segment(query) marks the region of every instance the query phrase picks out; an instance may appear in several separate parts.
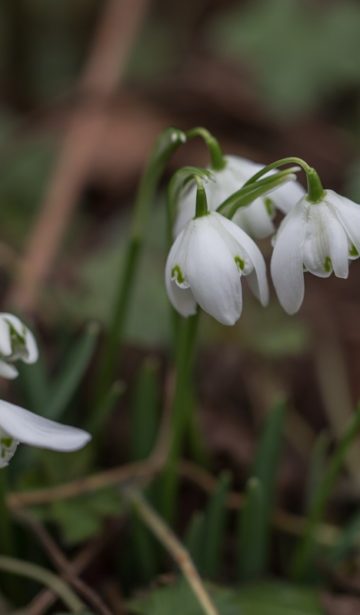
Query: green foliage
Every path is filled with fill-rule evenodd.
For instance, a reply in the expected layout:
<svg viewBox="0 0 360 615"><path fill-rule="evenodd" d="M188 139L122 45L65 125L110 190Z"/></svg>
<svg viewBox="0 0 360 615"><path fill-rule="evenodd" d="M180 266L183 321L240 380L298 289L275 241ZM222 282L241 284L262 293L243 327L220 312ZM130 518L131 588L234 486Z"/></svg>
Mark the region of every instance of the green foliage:
<svg viewBox="0 0 360 615"><path fill-rule="evenodd" d="M130 442L131 457L135 460L146 458L150 453L155 442L156 433L158 424L159 412L159 399L158 382L159 362L153 358L148 358L141 366L137 376L133 398L131 417Z"/></svg>
<svg viewBox="0 0 360 615"><path fill-rule="evenodd" d="M310 510L307 518L305 530L295 552L292 565L292 573L293 577L299 580L308 579L311 575L314 565L317 549L316 536L319 524L322 520L324 516L326 507L337 479L341 471L344 459L355 438L358 434L360 429L360 408L358 408L351 420L343 436L336 449L330 458L327 469L310 505Z"/></svg>
<svg viewBox="0 0 360 615"><path fill-rule="evenodd" d="M276 490L276 482L285 413L285 406L284 402L279 402L269 414L265 423L256 452L253 467L250 475L251 479L248 484L245 507L240 516L238 534L240 538L244 543L244 550L240 543L238 547L238 568L243 578L250 579L255 578L265 573L268 561L268 556L270 533Z"/></svg>
<svg viewBox="0 0 360 615"><path fill-rule="evenodd" d="M351 86L358 86L360 82L358 59L360 52L360 40L358 34L360 26L360 6L351 0L329 3L306 3L299 0L271 0L252 0L244 9L235 5L223 15L218 17L209 30L208 39L217 52L223 55L249 62L254 66L261 92L270 106L275 112L290 116L306 112L325 100L329 95Z"/></svg>
<svg viewBox="0 0 360 615"><path fill-rule="evenodd" d="M163 282L163 274L165 247L165 207L163 201L149 219L145 248L135 285L132 307L126 327L126 337L132 341L144 345L165 341L169 330L169 309ZM113 224L111 235L107 237L104 245L83 263L78 271L79 289L85 289L85 292L69 292L63 288L54 289L59 307L68 318L74 319L95 318L108 325L110 321L111 311L116 291L116 282L126 255L126 247L130 229L129 220L123 218Z"/></svg>
<svg viewBox="0 0 360 615"><path fill-rule="evenodd" d="M251 580L256 577L263 568L264 552L264 541L261 535L261 529L263 525L262 510L264 496L261 482L257 478L253 477L248 482L246 488L244 505L239 515L238 534L238 548L237 552L238 558L238 568L239 578L243 580Z"/></svg>
<svg viewBox="0 0 360 615"><path fill-rule="evenodd" d="M118 492L114 489L104 489L96 492L96 493L64 501L59 500L55 502L48 507L37 510L37 515L42 519L56 524L60 532L63 541L70 546L74 546L87 540L100 532L106 519L113 516L119 517L124 511L122 500Z"/></svg>
<svg viewBox="0 0 360 615"><path fill-rule="evenodd" d="M323 611L317 594L311 590L302 587L274 582L269 582L244 586L239 591L227 589L223 587L210 585L208 588L215 603L221 615L322 615ZM203 611L188 586L183 582L179 582L175 585L153 590L143 597L131 601L129 605L130 612L135 615L192 615L203 615Z"/></svg>

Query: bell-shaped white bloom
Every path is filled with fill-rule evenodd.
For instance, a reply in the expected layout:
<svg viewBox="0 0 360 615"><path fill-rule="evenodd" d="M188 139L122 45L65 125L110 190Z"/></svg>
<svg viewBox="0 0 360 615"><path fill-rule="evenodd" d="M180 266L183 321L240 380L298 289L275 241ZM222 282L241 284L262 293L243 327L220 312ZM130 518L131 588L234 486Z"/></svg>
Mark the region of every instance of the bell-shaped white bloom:
<svg viewBox="0 0 360 615"><path fill-rule="evenodd" d="M38 357L38 348L34 337L30 330L15 316L8 313L0 313L0 376L10 379L17 378L18 371L13 364L16 360L21 360L27 363L34 363Z"/></svg>
<svg viewBox="0 0 360 615"><path fill-rule="evenodd" d="M298 310L302 303L304 295L304 271L308 271L319 277L328 277L333 273L339 278L348 278L349 261L360 256L360 205L330 190L326 190L322 200L317 203L310 203L305 196L296 205L284 218L274 240L274 249L271 262L271 271L274 284L280 302L288 313L293 314Z"/></svg>
<svg viewBox="0 0 360 615"><path fill-rule="evenodd" d="M42 417L20 407L9 403L5 401L0 400L0 468L7 466L14 454L19 443L23 443L50 450L66 452L75 451L85 446L91 438L90 434L81 429L61 424Z"/></svg>
<svg viewBox="0 0 360 615"><path fill-rule="evenodd" d="M273 209L277 208L286 214L306 192L297 181L290 181L271 191L271 197L267 195L255 199L250 205L238 209L232 221L237 224L251 236L257 238L261 238L271 235L274 231L274 226L272 221ZM245 182L265 166L243 158L227 155L225 168L219 171L212 170L213 180L205 184L206 195L209 209L213 211L230 196L241 188ZM174 228L174 234L176 237L195 213L196 187L192 186L183 192L179 199L177 213ZM275 172L271 171L264 177Z"/></svg>
<svg viewBox="0 0 360 615"><path fill-rule="evenodd" d="M177 237L168 255L165 272L165 279L168 296L175 309L182 315L186 317L195 313L198 305L222 324L231 326L239 319L242 309L242 299L241 276L247 276L252 290L264 306L268 300L268 290L265 263L260 251L252 239L235 224L216 212L212 212L207 215L190 220Z"/></svg>

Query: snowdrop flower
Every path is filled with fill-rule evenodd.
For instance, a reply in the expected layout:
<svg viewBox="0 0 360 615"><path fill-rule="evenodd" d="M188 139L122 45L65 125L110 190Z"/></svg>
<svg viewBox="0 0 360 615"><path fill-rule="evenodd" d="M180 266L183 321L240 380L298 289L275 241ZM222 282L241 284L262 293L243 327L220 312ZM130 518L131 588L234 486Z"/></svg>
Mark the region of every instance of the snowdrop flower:
<svg viewBox="0 0 360 615"><path fill-rule="evenodd" d="M360 253L360 205L355 203L331 190L325 190L320 202L312 203L305 197L299 201L283 220L274 241L274 249L271 262L271 271L274 284L280 303L288 313L293 314L300 308L304 295L304 271L308 271L319 277L328 277L333 273L340 278L347 278L349 265L348 261L357 258Z"/></svg>
<svg viewBox="0 0 360 615"><path fill-rule="evenodd" d="M252 290L264 306L268 300L268 287L264 260L258 248L251 238L235 224L216 212L211 212L205 215L190 220L175 240L168 256L165 272L165 279L168 296L174 308L185 317L195 314L198 305L222 324L231 326L239 319L242 309L242 299L241 276L247 276Z"/></svg>
<svg viewBox="0 0 360 615"><path fill-rule="evenodd" d="M19 443L23 443L42 448L58 451L66 452L75 451L81 448L87 444L91 438L90 434L80 429L58 423L35 414L18 406L9 403L5 401L0 400L0 468L6 467L14 454Z"/></svg>
<svg viewBox="0 0 360 615"><path fill-rule="evenodd" d="M21 360L27 363L34 363L38 357L38 348L34 337L30 330L14 315L7 313L0 313L0 376L10 379L17 378L18 371L13 364L16 360Z"/></svg>
<svg viewBox="0 0 360 615"><path fill-rule="evenodd" d="M233 218L233 222L237 224L251 236L257 238L261 238L271 235L275 230L272 222L273 208L279 208L283 213L287 213L296 202L306 193L298 182L292 181L278 187L271 191L271 199L268 195L257 198L249 205L238 210ZM240 189L247 180L264 167L244 158L227 155L225 168L219 171L212 170L214 180L207 183L205 187L209 209L213 211L232 194ZM174 235L177 236L189 220L195 215L195 199L196 187L193 186L182 194L178 203L178 213L174 227Z"/></svg>

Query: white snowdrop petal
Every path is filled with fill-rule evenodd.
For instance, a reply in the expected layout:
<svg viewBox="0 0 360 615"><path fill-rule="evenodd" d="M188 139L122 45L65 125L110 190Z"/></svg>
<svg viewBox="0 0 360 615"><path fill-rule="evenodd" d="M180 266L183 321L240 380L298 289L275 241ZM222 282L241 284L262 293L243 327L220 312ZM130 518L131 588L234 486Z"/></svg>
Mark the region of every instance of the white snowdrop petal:
<svg viewBox="0 0 360 615"><path fill-rule="evenodd" d="M304 201L304 209L306 213L306 218L305 233L303 249L303 261L305 269L314 275L325 278L330 276L332 272L331 264L328 263L330 249L329 247L328 224L329 216L330 212L324 203L316 204L311 204Z"/></svg>
<svg viewBox="0 0 360 615"><path fill-rule="evenodd" d="M2 377L8 379L15 379L18 375L18 370L11 364L7 363L4 361L0 360L0 377Z"/></svg>
<svg viewBox="0 0 360 615"><path fill-rule="evenodd" d="M247 279L248 282L253 292L263 305L267 305L269 298L269 292L266 271L265 261L259 249L255 243L243 230L223 216L219 214L215 213L216 219L226 231L237 243L241 249L247 256L247 258L253 266L253 269Z"/></svg>
<svg viewBox="0 0 360 615"><path fill-rule="evenodd" d="M0 314L0 355L5 356L11 355L12 351L10 331L9 325L6 320L2 318L2 314Z"/></svg>
<svg viewBox="0 0 360 615"><path fill-rule="evenodd" d="M263 199L258 198L249 205L248 206L239 208L232 219L232 221L239 226L252 237L255 237L260 239L270 236L274 231L274 226L267 210Z"/></svg>
<svg viewBox="0 0 360 615"><path fill-rule="evenodd" d="M276 238L271 261L271 273L276 292L279 300L284 309L290 314L294 314L300 307L304 297L304 285L303 262L302 252L303 246L305 227L305 214L303 208L299 202L283 220L279 228Z"/></svg>
<svg viewBox="0 0 360 615"><path fill-rule="evenodd" d="M52 450L66 452L78 450L87 444L91 438L90 434L81 429L61 424L42 417L20 407L1 400L0 403L0 428L4 430L11 437L20 442L35 446Z"/></svg>
<svg viewBox="0 0 360 615"><path fill-rule="evenodd" d="M211 224L210 215L193 221L193 230L188 248L187 270L186 274L195 300L204 310L224 325L233 325L240 317L242 306L242 297L240 275L231 253L221 235Z"/></svg>
<svg viewBox="0 0 360 615"><path fill-rule="evenodd" d="M305 190L298 181L291 181L285 183L277 188L271 193L271 197L275 204L277 208L281 210L285 214L289 212L305 195Z"/></svg>
<svg viewBox="0 0 360 615"><path fill-rule="evenodd" d="M176 239L169 253L166 264L165 271L165 283L168 296L170 301L173 306L182 316L187 317L196 313L196 304L191 291L189 288L180 288L178 284L172 279L172 269L177 265L184 268L186 256L182 251L182 245L184 241L184 230ZM187 241L185 237L185 248L187 244ZM185 274L185 273L182 269L182 273Z"/></svg>
<svg viewBox="0 0 360 615"><path fill-rule="evenodd" d="M329 255L334 273L338 278L347 278L349 271L349 239L343 227L334 214L330 203L328 208L329 214L327 217L327 229L328 237Z"/></svg>
<svg viewBox="0 0 360 615"><path fill-rule="evenodd" d="M326 199L331 204L336 216L341 223L347 234L351 242L355 247L358 253L360 254L360 205L343 196L339 195L331 190L326 190Z"/></svg>

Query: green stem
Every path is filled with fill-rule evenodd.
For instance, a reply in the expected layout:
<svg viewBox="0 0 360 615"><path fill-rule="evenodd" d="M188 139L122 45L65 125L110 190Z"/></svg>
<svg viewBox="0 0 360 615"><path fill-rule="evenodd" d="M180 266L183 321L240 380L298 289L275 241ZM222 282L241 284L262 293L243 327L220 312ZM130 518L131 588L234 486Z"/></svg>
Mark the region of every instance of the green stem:
<svg viewBox="0 0 360 615"><path fill-rule="evenodd" d="M244 187L254 182L268 172L286 164L295 164L301 167L305 173L307 178L308 197L307 197L310 202L315 203L319 202L324 196L324 190L319 176L316 170L302 159L297 157L285 157L267 165L248 180L244 185Z"/></svg>
<svg viewBox="0 0 360 615"><path fill-rule="evenodd" d="M86 609L85 605L64 581L54 574L43 568L34 564L6 556L0 556L0 570L32 579L44 585L54 591L57 595L70 610L73 613L81 613Z"/></svg>
<svg viewBox="0 0 360 615"><path fill-rule="evenodd" d="M209 213L207 202L206 193L204 186L202 182L199 178L196 178L197 187L196 200L196 210L195 217L197 218L207 216Z"/></svg>
<svg viewBox="0 0 360 615"><path fill-rule="evenodd" d="M187 131L186 135L188 139L199 137L203 139L207 146L209 150L211 158L211 166L213 170L220 171L226 167L226 160L224 156L221 148L217 140L208 130L203 127L197 127Z"/></svg>
<svg viewBox="0 0 360 615"><path fill-rule="evenodd" d="M360 410L357 410L336 450L332 456L326 473L315 494L308 517L303 537L295 553L292 570L294 578L301 579L305 577L306 573L313 561L316 545L316 530L324 515L326 505L340 471L349 448L351 444L359 432L360 428Z"/></svg>
<svg viewBox="0 0 360 615"><path fill-rule="evenodd" d="M13 528L6 502L7 486L7 475L6 470L2 469L0 472L0 554L12 555L14 553L13 534Z"/></svg>
<svg viewBox="0 0 360 615"><path fill-rule="evenodd" d="M124 329L135 280L135 275L143 242L144 233L146 229L150 207L157 186L166 164L172 154L186 139L186 134L176 128L169 128L162 133L156 142L140 183L134 206L134 216L125 258L116 288L116 294L113 306L108 335L105 340L102 359L100 363L97 393L97 402L94 409L95 414L113 380L115 363L124 333Z"/></svg>
<svg viewBox="0 0 360 615"><path fill-rule="evenodd" d="M198 314L180 322L176 338L176 354L175 358L176 366L176 378L174 396L172 405L168 462L164 472L162 488L162 507L163 513L166 519L171 520L174 515L176 497L179 483L177 468L180 457L188 420L188 397L193 361L194 350L198 323Z"/></svg>

